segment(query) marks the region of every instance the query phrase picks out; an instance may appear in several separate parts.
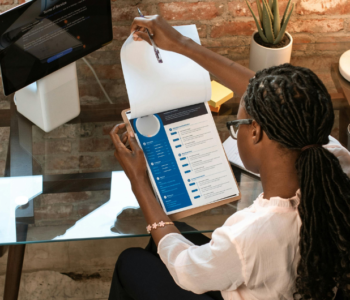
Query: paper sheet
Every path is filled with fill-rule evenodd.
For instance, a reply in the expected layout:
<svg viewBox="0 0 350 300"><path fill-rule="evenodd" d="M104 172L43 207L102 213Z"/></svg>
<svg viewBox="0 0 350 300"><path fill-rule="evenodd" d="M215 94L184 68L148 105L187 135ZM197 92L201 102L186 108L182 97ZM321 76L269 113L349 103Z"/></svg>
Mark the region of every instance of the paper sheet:
<svg viewBox="0 0 350 300"><path fill-rule="evenodd" d="M201 103L141 118L131 119L131 124L145 155L151 180L157 196L167 214L172 214L209 204L218 201L230 198L238 195L239 191L226 158L208 103ZM155 124L147 128L145 122Z"/></svg>
<svg viewBox="0 0 350 300"><path fill-rule="evenodd" d="M131 117L135 118L195 104L202 102L209 101L211 97L211 85L209 73L203 68L190 59L184 56L170 51L160 50L164 63L158 63L152 47L146 41L134 41L131 34L124 44L121 50L121 61L131 109ZM195 25L186 25L173 27L185 36L189 37L200 45L198 33Z"/></svg>
<svg viewBox="0 0 350 300"><path fill-rule="evenodd" d="M260 177L260 175L255 173L251 172L245 168L243 163L240 157L237 145L237 141L235 140L231 137L229 137L223 144L225 152L230 163L252 174Z"/></svg>
<svg viewBox="0 0 350 300"><path fill-rule="evenodd" d="M260 177L260 175L249 171L245 168L241 159L239 155L237 144L237 141L229 137L223 144L227 157L230 163L250 173ZM328 145L341 145L338 140L331 136L329 136L330 143L329 141Z"/></svg>

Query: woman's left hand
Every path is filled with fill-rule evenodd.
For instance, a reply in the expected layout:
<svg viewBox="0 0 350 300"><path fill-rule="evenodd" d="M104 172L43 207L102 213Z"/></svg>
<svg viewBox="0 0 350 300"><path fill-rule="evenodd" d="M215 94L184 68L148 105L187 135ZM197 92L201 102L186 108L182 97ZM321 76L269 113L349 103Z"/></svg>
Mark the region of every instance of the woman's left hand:
<svg viewBox="0 0 350 300"><path fill-rule="evenodd" d="M123 143L118 134L120 130L125 129L126 125L124 123L115 126L110 133L113 142L116 149L114 154L116 158L122 167L129 179L133 188L141 183L145 183L149 184L149 178L148 180L146 161L142 150L139 146L134 134L135 133L127 133L127 139L129 142L131 150L125 146L126 139L124 134L123 137Z"/></svg>

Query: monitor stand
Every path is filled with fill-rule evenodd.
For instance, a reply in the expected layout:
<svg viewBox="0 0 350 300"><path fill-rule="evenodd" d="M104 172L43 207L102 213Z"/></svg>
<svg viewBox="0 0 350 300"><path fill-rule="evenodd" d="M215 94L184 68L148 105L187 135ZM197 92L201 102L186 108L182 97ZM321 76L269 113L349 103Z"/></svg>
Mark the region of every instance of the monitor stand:
<svg viewBox="0 0 350 300"><path fill-rule="evenodd" d="M48 132L69 121L76 117L80 114L80 107L78 83L76 68L76 64L75 62L35 82L16 92L14 100L17 107L17 111L20 113L44 131Z"/></svg>

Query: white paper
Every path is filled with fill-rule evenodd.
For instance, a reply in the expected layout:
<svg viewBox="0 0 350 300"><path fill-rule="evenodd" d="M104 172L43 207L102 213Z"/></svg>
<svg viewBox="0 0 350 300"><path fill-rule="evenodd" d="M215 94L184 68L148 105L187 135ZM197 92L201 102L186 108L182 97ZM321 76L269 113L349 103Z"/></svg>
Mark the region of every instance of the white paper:
<svg viewBox="0 0 350 300"><path fill-rule="evenodd" d="M252 174L260 177L260 175L252 172L246 169L240 157L237 145L237 140L235 140L230 136L223 144L227 157L230 163Z"/></svg>
<svg viewBox="0 0 350 300"><path fill-rule="evenodd" d="M43 183L43 177L39 175L38 176L18 177L10 177L0 178L0 189L1 193L0 198L0 244L13 243L17 243L16 226L16 209L20 206L18 202L20 198L25 199L29 201L33 199L37 196L42 193Z"/></svg>
<svg viewBox="0 0 350 300"><path fill-rule="evenodd" d="M121 50L121 60L123 72L131 108L131 117L135 118L165 111L195 104L202 102L209 101L211 97L211 86L209 73L203 68L195 62L185 56L172 52L159 49L164 63L158 63L152 46L144 41L134 41L131 34L124 44ZM198 33L195 25L175 26L176 30L200 44Z"/></svg>
<svg viewBox="0 0 350 300"><path fill-rule="evenodd" d="M154 115L158 117L167 124L162 123L157 133L153 135L144 134L139 130L145 127L143 122L139 129L136 121L150 118L148 117L138 118L132 122L138 141L144 152L152 184L158 199L161 203L166 213L171 214L202 206L239 195L239 191L226 158L208 103L202 103L189 107L185 107Z"/></svg>

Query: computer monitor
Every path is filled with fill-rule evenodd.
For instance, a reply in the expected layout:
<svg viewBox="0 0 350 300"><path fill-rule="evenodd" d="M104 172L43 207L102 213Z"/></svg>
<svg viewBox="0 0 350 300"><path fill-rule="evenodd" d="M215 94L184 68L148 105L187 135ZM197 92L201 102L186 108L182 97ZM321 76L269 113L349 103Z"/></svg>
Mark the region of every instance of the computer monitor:
<svg viewBox="0 0 350 300"><path fill-rule="evenodd" d="M70 64L109 43L113 38L111 9L110 0L33 0L16 7L0 15L0 61L3 86L5 95L9 95L58 70Z"/></svg>

